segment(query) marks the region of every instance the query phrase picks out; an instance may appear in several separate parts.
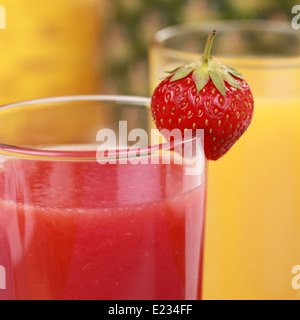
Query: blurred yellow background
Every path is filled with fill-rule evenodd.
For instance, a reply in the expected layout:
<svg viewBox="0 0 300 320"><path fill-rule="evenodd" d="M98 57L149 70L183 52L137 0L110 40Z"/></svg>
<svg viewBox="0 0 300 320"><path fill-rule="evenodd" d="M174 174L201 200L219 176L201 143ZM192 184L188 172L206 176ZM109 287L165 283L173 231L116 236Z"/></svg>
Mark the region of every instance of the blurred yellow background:
<svg viewBox="0 0 300 320"><path fill-rule="evenodd" d="M227 0L150 0L54 0L47 2L40 0L1 0L0 5L6 9L7 30L0 30L0 104L27 99L51 96L75 94L110 93L142 95L149 95L147 50L149 42L155 32L164 27L190 21L202 21L216 19L254 19L291 20L291 8L294 2L282 0L249 1Z"/></svg>
<svg viewBox="0 0 300 320"><path fill-rule="evenodd" d="M5 8L6 16L6 29L0 31L0 105L16 101L58 95L80 94L96 92L101 84L101 56L100 43L103 32L103 21L105 0L53 0L47 3L40 0L1 0L0 5Z"/></svg>

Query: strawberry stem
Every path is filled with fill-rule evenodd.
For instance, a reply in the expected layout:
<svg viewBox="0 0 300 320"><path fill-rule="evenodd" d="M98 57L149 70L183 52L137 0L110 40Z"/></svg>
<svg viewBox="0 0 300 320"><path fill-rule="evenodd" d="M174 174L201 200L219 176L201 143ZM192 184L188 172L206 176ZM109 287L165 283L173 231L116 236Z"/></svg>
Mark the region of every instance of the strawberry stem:
<svg viewBox="0 0 300 320"><path fill-rule="evenodd" d="M210 34L207 41L203 56L203 60L202 65L206 66L208 65L208 61L210 58L210 54L214 38L215 38L216 34L216 30L213 30Z"/></svg>

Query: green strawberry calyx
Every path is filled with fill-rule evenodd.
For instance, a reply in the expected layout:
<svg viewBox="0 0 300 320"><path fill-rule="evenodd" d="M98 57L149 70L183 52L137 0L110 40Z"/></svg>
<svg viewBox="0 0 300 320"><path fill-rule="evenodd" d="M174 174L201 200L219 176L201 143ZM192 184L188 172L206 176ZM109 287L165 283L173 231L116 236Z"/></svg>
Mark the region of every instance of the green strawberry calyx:
<svg viewBox="0 0 300 320"><path fill-rule="evenodd" d="M226 94L226 88L225 81L229 83L233 87L237 89L242 90L236 78L240 79L245 81L242 74L236 70L230 67L228 67L218 62L212 60L210 53L211 51L213 41L216 35L216 30L213 30L210 34L207 41L203 56L199 61L188 64L175 69L174 71L167 72L173 74L169 82L173 82L181 79L193 72L192 77L196 85L198 93L203 89L210 79L212 80L215 86L223 96Z"/></svg>

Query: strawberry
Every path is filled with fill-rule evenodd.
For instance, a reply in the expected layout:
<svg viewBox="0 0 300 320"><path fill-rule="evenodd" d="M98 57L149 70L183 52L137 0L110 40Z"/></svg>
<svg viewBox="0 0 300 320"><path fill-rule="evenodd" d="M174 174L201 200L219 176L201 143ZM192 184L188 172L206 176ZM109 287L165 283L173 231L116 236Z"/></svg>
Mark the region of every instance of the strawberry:
<svg viewBox="0 0 300 320"><path fill-rule="evenodd" d="M252 121L253 115L254 100L249 86L241 73L232 68L225 66L218 62L212 60L210 56L211 47L216 33L215 29L209 36L203 56L200 61L185 65L170 72L171 74L164 79L155 89L151 101L151 109L153 118L157 128L171 130L176 129L180 129L183 135L185 129L192 129L194 133L198 129L204 129L205 146L204 147L206 157L210 160L217 160L225 154L241 136L246 130Z"/></svg>

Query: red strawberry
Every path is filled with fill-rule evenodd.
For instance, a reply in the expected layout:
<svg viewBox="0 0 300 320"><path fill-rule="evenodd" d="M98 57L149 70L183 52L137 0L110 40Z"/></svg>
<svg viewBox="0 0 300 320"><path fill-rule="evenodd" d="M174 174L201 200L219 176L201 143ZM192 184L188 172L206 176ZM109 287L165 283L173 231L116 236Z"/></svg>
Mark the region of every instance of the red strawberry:
<svg viewBox="0 0 300 320"><path fill-rule="evenodd" d="M158 85L153 94L151 102L151 108L154 121L159 129L167 129L172 130L177 128L184 132L184 129L204 129L205 141L205 152L207 159L216 160L223 156L241 136L246 130L252 121L254 101L250 88L243 76L236 70L214 61L210 58L210 52L213 40L216 34L215 29L209 36L202 60L198 62L192 63L179 68L171 72L172 74L166 78Z"/></svg>

